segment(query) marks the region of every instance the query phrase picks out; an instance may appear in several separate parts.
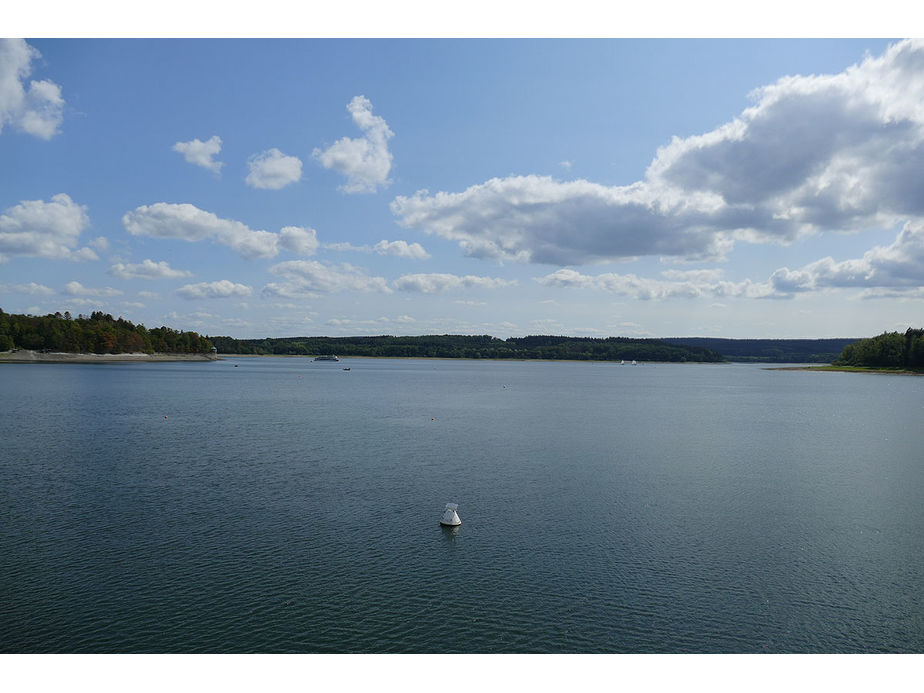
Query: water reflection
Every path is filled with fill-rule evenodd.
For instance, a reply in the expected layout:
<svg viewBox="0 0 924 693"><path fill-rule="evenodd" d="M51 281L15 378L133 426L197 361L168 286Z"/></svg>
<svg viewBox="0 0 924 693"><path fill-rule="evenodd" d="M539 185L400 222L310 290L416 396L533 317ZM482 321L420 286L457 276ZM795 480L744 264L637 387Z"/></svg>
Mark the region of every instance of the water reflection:
<svg viewBox="0 0 924 693"><path fill-rule="evenodd" d="M440 525L442 532L444 540L450 544L455 543L457 537L462 526L450 526Z"/></svg>

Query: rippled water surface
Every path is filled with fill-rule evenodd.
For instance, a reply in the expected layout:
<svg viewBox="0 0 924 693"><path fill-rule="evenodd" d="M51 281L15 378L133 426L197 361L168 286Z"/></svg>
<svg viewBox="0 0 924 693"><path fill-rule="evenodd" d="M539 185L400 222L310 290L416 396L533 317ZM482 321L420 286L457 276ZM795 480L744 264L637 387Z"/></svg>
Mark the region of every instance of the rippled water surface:
<svg viewBox="0 0 924 693"><path fill-rule="evenodd" d="M751 365L688 365L345 359L339 363L243 358L208 363L0 365L0 652L924 652L924 378L765 370ZM463 526L451 531L436 524L446 501L458 502Z"/></svg>

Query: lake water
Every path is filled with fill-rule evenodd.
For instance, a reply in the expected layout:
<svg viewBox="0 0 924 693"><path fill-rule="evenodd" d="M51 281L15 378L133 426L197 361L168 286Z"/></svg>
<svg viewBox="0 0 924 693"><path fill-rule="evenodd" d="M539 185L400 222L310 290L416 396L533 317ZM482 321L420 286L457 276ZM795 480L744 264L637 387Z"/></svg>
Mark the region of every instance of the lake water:
<svg viewBox="0 0 924 693"><path fill-rule="evenodd" d="M307 359L239 358L207 363L0 365L0 652L540 652L924 652L924 378L763 370L760 366L348 359L320 364ZM457 501L463 525L453 531L437 525L445 504Z"/></svg>

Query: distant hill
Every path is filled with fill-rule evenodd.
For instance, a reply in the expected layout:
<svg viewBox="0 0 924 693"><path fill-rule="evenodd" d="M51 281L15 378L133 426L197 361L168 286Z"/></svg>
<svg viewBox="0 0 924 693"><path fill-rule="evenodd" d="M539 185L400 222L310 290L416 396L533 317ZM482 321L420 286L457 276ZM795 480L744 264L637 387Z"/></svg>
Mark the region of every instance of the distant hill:
<svg viewBox="0 0 924 693"><path fill-rule="evenodd" d="M836 361L846 346L857 342L860 338L803 339L736 339L696 337L666 338L661 340L670 344L692 346L709 349L718 352L727 360L738 362L798 363L830 363Z"/></svg>

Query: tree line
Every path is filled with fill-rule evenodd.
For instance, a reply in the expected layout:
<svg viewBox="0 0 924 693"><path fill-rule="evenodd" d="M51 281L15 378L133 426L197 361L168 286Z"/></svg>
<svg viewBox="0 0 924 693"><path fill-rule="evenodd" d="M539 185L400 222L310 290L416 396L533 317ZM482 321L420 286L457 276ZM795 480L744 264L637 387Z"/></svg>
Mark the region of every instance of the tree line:
<svg viewBox="0 0 924 693"><path fill-rule="evenodd" d="M702 337L691 338L667 338L663 340L672 344L683 344L711 349L723 355L727 360L735 362L793 363L831 363L837 359L846 346L859 340L855 338L791 339L737 339Z"/></svg>
<svg viewBox="0 0 924 693"><path fill-rule="evenodd" d="M223 354L260 355L307 355L335 354L341 356L434 358L590 360L609 361L723 362L723 357L715 351L701 347L668 343L655 339L636 339L620 337L598 338L556 336L532 336L501 339L488 335L429 335L404 337L384 335L357 337L299 337L251 339L237 339L225 336L210 336L210 342Z"/></svg>
<svg viewBox="0 0 924 693"><path fill-rule="evenodd" d="M909 328L904 334L897 332L886 332L875 337L860 340L845 347L838 359L832 363L836 366L845 366L887 369L924 370L924 329Z"/></svg>
<svg viewBox="0 0 924 693"><path fill-rule="evenodd" d="M73 318L69 312L36 316L5 313L0 308L0 352L14 349L43 350L56 352L109 354L132 353L209 353L213 346L209 339L194 332L179 331L163 326L148 330L144 325L136 324L122 318L114 319L112 315L99 311Z"/></svg>

